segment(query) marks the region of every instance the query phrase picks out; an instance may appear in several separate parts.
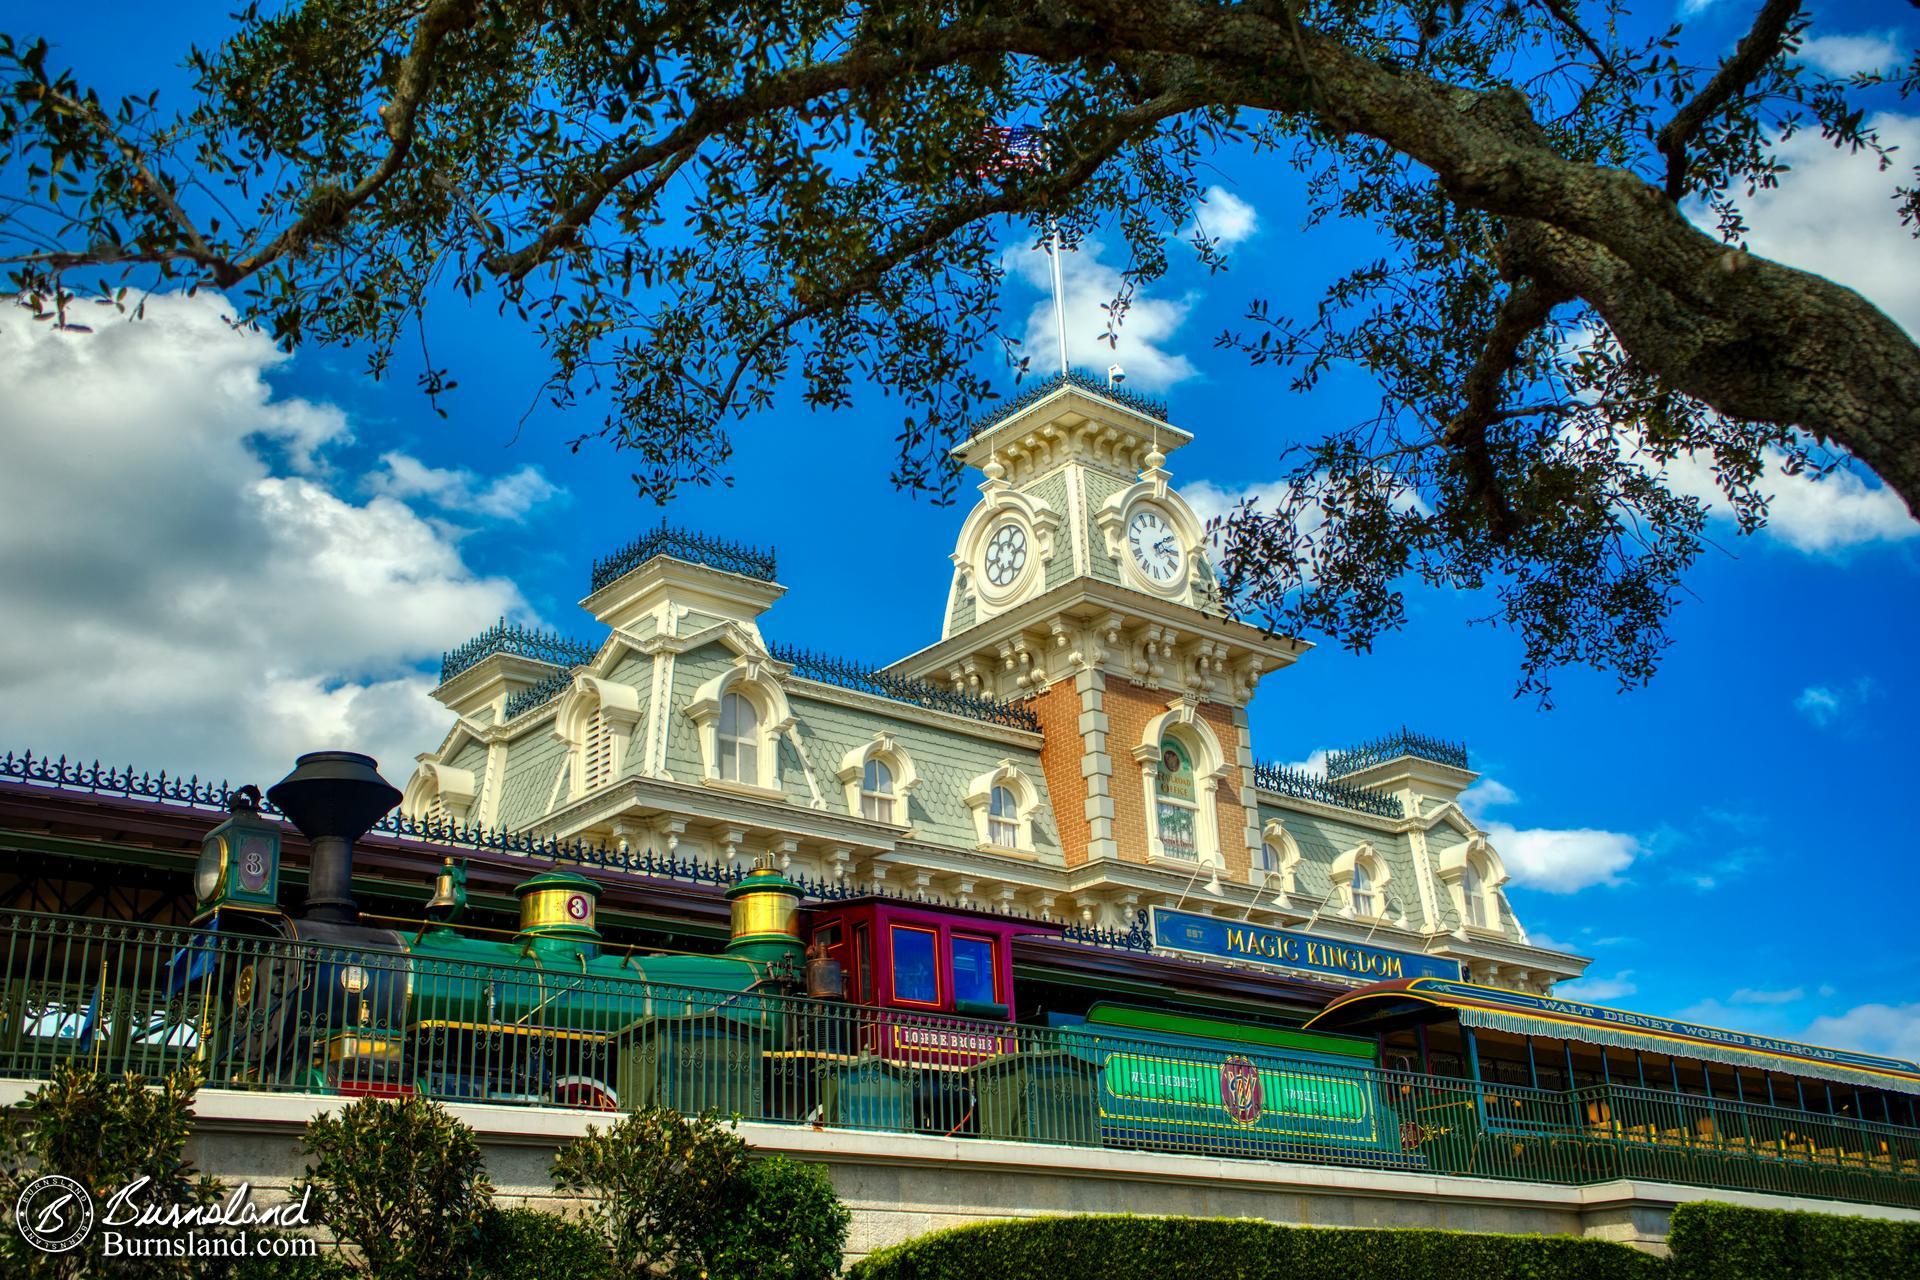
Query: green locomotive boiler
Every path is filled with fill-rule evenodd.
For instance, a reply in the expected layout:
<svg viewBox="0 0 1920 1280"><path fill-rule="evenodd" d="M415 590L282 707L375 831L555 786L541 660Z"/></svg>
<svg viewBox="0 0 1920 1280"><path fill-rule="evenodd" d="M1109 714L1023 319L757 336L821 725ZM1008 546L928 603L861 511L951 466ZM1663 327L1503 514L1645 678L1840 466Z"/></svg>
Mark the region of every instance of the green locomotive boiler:
<svg viewBox="0 0 1920 1280"><path fill-rule="evenodd" d="M272 1088L321 1088L352 1095L403 1095L417 1090L439 1098L545 1103L603 1108L689 1100L751 1115L759 1111L761 1057L777 1049L785 1027L775 995L792 989L802 973L796 909L802 891L771 868L758 868L729 889L735 928L721 955L631 955L604 951L595 921L599 886L584 876L558 869L537 873L517 887L520 927L510 940L478 937L455 924L465 905L464 870L448 860L417 932L362 923L349 891L352 842L399 797L364 756L331 751L309 755L268 795L310 839L313 851L305 911L291 917L277 903L278 829L242 803L205 841L198 885L202 922L224 937L175 961L184 983L233 1006L208 1050L226 1080ZM274 937L300 946L260 945Z"/></svg>

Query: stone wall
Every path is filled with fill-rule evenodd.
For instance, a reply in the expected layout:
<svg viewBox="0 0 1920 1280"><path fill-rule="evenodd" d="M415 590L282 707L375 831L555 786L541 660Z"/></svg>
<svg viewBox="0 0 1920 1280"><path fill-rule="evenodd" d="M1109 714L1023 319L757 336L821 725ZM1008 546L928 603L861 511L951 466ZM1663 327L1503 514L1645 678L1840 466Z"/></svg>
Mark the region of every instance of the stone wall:
<svg viewBox="0 0 1920 1280"><path fill-rule="evenodd" d="M827 1165L838 1192L854 1212L848 1258L940 1228L981 1220L1074 1213L1133 1213L1257 1218L1282 1223L1334 1227L1417 1227L1471 1231L1569 1234L1622 1241L1661 1251L1671 1209L1681 1201L1705 1198L1760 1207L1837 1212L1920 1222L1920 1211L1626 1181L1576 1187L1333 1167L745 1123L740 1133L757 1148ZM195 1165L230 1182L251 1181L261 1202L279 1199L305 1167L298 1140L307 1119L341 1100L209 1090L200 1094L190 1156ZM554 1149L601 1118L582 1112L456 1104L448 1109L478 1132L501 1198L563 1212L574 1206L554 1192L546 1172ZM10 1104L28 1089L18 1082L0 1082L0 1104Z"/></svg>

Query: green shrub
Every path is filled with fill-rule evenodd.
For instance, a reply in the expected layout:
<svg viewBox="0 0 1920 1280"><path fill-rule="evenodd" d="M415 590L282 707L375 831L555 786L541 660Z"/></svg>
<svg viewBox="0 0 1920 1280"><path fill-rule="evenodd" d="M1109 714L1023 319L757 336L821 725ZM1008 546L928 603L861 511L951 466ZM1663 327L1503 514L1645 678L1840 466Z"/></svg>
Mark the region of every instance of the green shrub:
<svg viewBox="0 0 1920 1280"><path fill-rule="evenodd" d="M367 1098L309 1123L303 1145L314 1159L307 1168L315 1213L342 1239L358 1246L366 1272L385 1280L444 1280L469 1274L492 1190L474 1132L434 1103L417 1098L386 1100Z"/></svg>
<svg viewBox="0 0 1920 1280"><path fill-rule="evenodd" d="M632 1113L606 1131L594 1128L556 1154L553 1178L560 1190L592 1195L593 1210L616 1264L625 1272L643 1272L676 1280L824 1280L837 1272L849 1217L823 1173L778 1157L755 1161L746 1143L713 1112L687 1119L672 1109L655 1108Z"/></svg>
<svg viewBox="0 0 1920 1280"><path fill-rule="evenodd" d="M136 1075L117 1076L64 1063L55 1067L48 1082L0 1116L0 1201L10 1215L24 1185L48 1171L80 1181L98 1208L114 1194L143 1176L149 1180L140 1193L141 1203L159 1208L205 1204L220 1198L220 1184L197 1174L183 1153L191 1125L193 1097L202 1079L194 1070L183 1068L152 1084ZM187 1259L106 1259L100 1256L102 1233L96 1229L88 1243L67 1254L49 1255L32 1248L10 1226L0 1229L0 1274L49 1280L81 1274L106 1277L190 1275L195 1264Z"/></svg>
<svg viewBox="0 0 1920 1280"><path fill-rule="evenodd" d="M717 1280L828 1280L839 1271L851 1214L837 1197L824 1169L775 1156L750 1161L736 1178L735 1187L718 1221L708 1253Z"/></svg>
<svg viewBox="0 0 1920 1280"><path fill-rule="evenodd" d="M1664 1262L1621 1244L1568 1237L1502 1235L1422 1230L1326 1229L1289 1227L1253 1220L1084 1216L983 1223L934 1233L873 1254L851 1268L847 1280L1133 1280L1428 1280L1663 1280Z"/></svg>
<svg viewBox="0 0 1920 1280"><path fill-rule="evenodd" d="M481 1280L616 1280L618 1273L601 1235L590 1226L562 1216L526 1208L490 1209L483 1219L477 1253L476 1270Z"/></svg>
<svg viewBox="0 0 1920 1280"><path fill-rule="evenodd" d="M235 1262L224 1280L353 1280L356 1272L332 1250L323 1249L312 1257L286 1256L250 1256ZM249 1233L256 1238L263 1233Z"/></svg>
<svg viewBox="0 0 1920 1280"><path fill-rule="evenodd" d="M1836 1214L1755 1209L1714 1202L1693 1202L1680 1205L1673 1213L1669 1235L1673 1280L1856 1280L1886 1280L1920 1275L1920 1223L1888 1221Z"/></svg>

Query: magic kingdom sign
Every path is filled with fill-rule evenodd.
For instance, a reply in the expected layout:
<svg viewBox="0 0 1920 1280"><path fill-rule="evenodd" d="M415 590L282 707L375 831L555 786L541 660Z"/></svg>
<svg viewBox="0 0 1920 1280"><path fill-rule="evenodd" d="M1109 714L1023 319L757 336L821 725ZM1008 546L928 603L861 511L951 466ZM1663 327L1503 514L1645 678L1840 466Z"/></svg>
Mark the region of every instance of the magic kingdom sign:
<svg viewBox="0 0 1920 1280"><path fill-rule="evenodd" d="M1230 960L1372 982L1406 978L1443 978L1458 981L1462 975L1458 962L1415 953L1211 917L1157 906L1149 914L1154 947L1209 959Z"/></svg>

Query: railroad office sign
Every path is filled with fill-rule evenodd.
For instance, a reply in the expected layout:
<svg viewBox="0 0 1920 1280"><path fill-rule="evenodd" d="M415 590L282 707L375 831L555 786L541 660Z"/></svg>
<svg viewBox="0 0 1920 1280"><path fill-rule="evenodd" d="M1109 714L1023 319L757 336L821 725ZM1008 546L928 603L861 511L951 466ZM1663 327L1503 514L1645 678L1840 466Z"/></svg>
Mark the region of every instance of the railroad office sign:
<svg viewBox="0 0 1920 1280"><path fill-rule="evenodd" d="M1458 981L1462 975L1459 963L1417 953L1311 936L1303 933L1217 918L1155 906L1149 915L1155 948L1207 958L1228 960L1373 982L1404 978L1442 978Z"/></svg>

